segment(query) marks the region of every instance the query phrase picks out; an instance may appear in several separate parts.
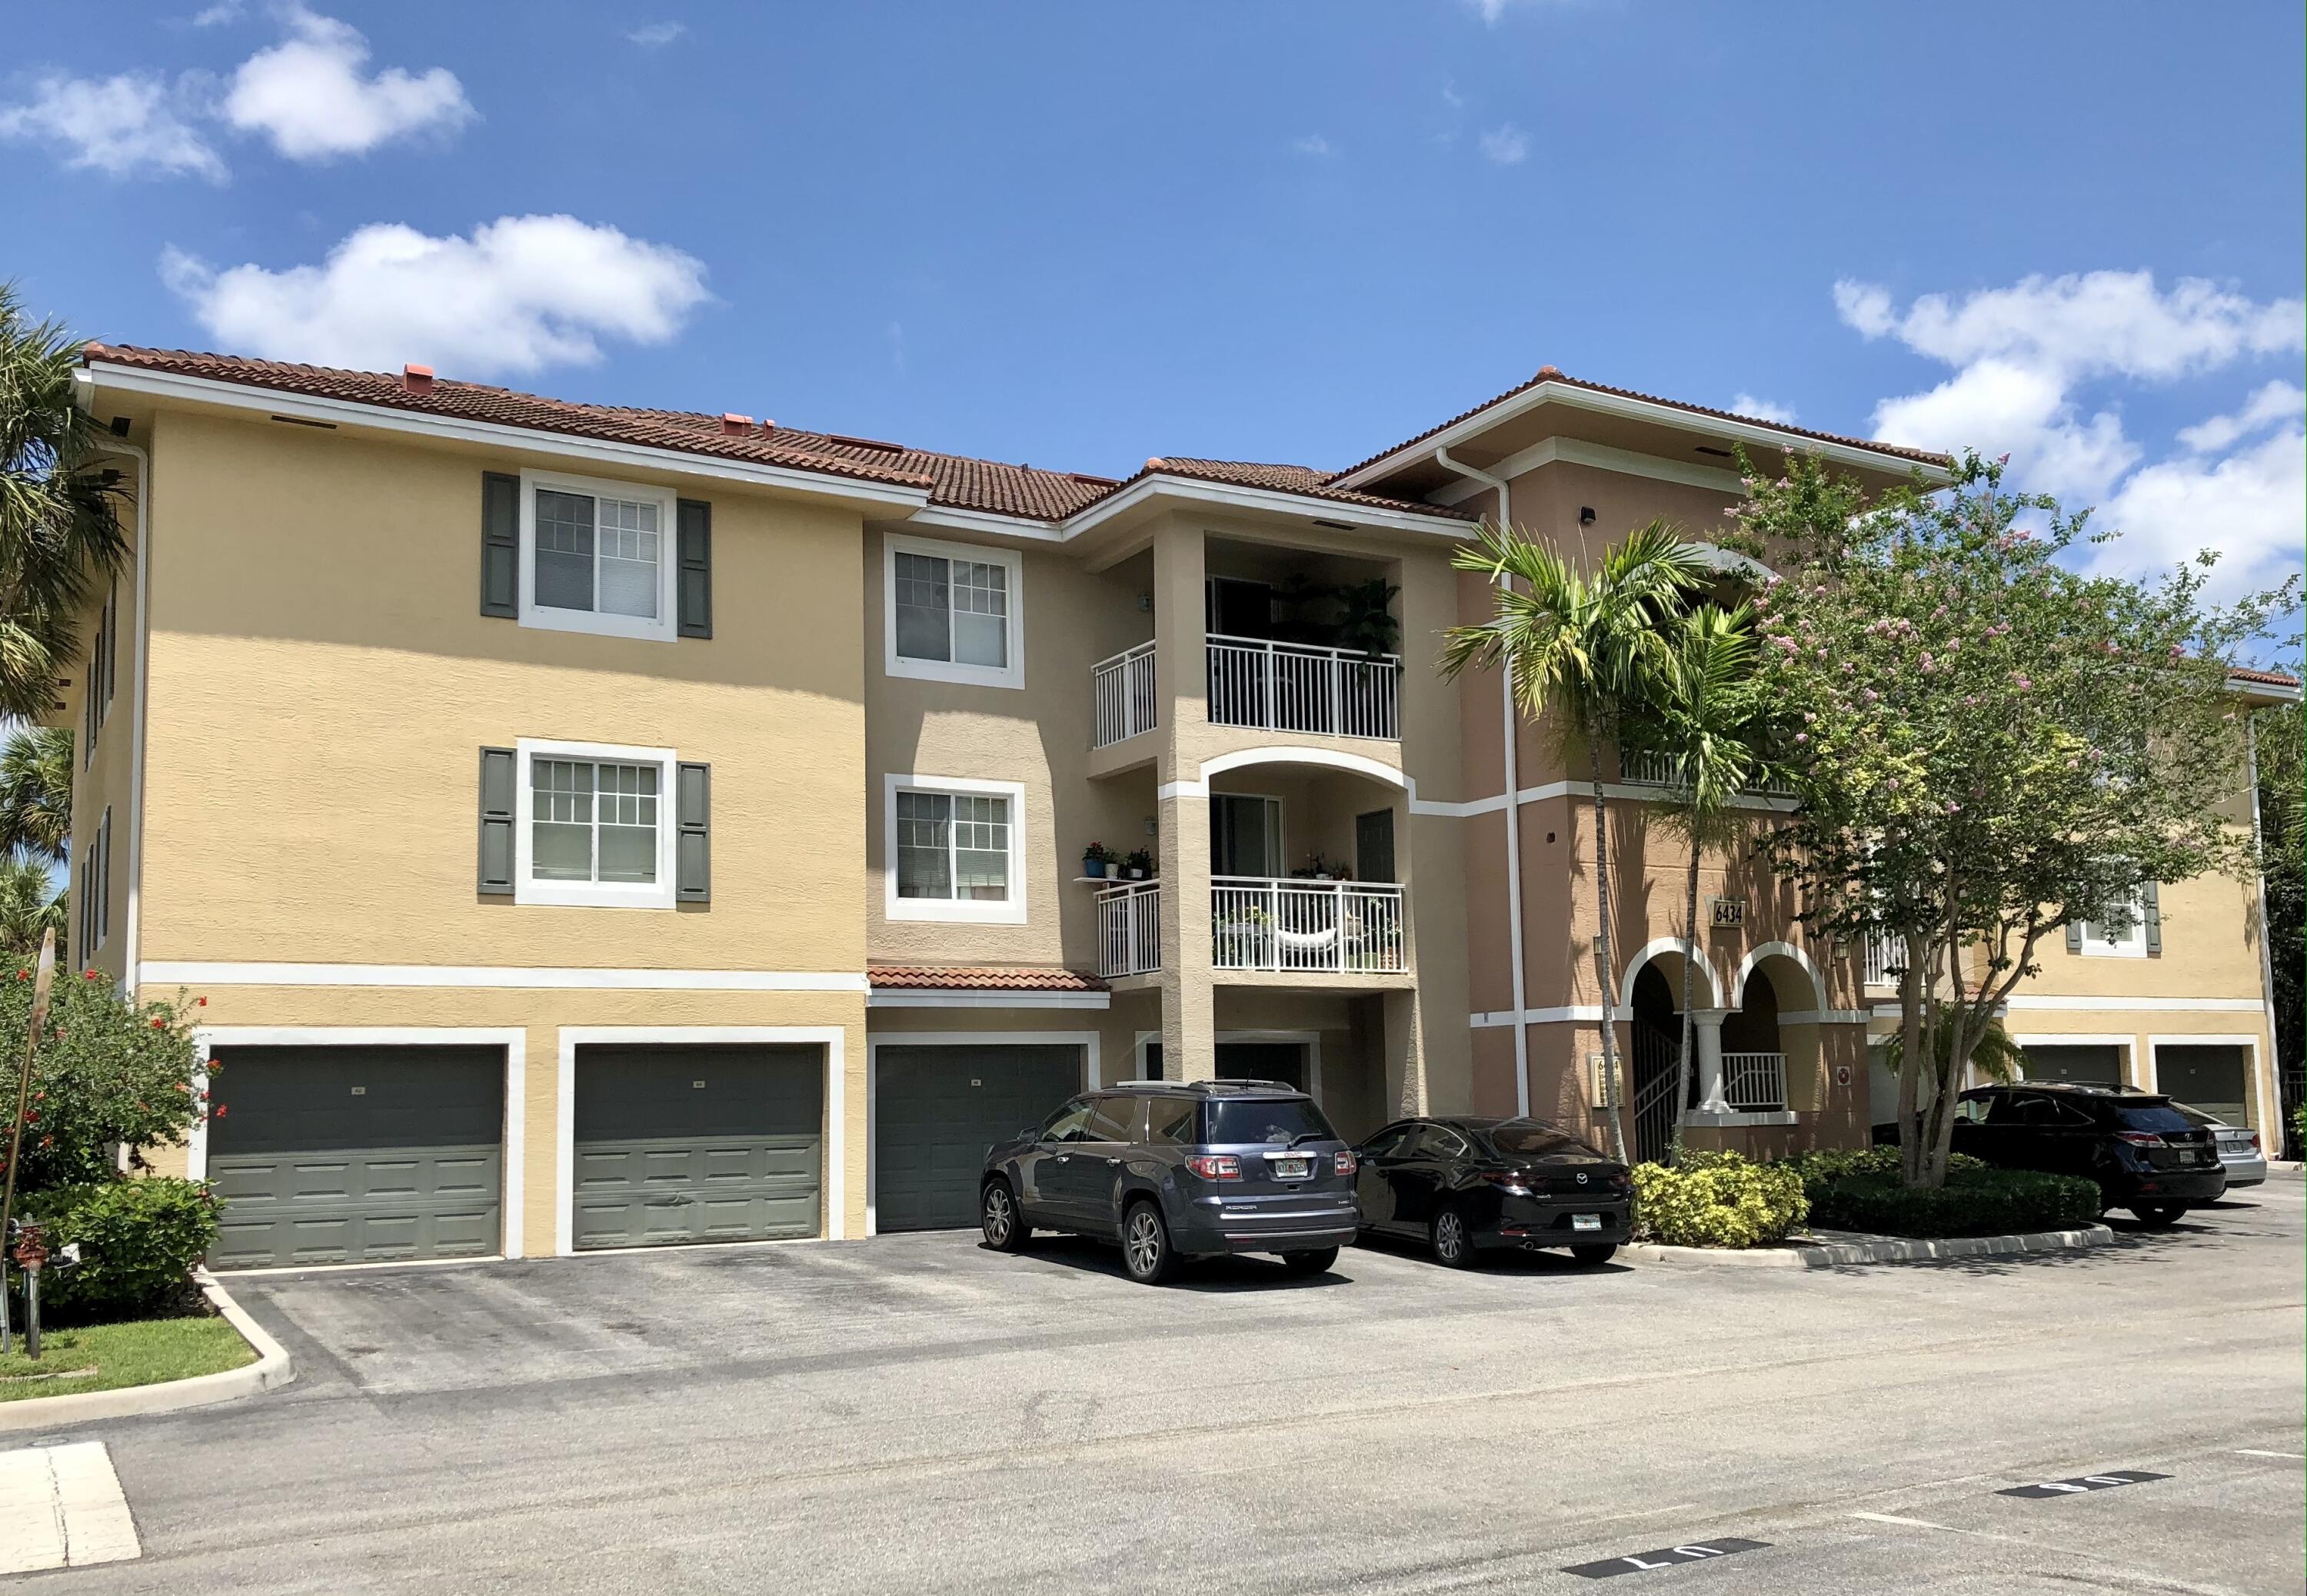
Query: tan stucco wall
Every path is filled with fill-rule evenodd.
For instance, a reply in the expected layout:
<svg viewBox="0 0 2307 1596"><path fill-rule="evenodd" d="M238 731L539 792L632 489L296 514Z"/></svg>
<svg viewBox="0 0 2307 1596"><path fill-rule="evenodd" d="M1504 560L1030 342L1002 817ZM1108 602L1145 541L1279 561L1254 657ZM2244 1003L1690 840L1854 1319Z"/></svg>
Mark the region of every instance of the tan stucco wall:
<svg viewBox="0 0 2307 1596"><path fill-rule="evenodd" d="M87 695L95 688L94 650L102 610L113 585L104 580L95 583L80 619L81 656L68 672L71 685L59 697L67 709L52 722L69 728L74 739L67 903L64 924L56 935L58 969L71 969L83 951L79 933L84 854L99 838L107 810L111 814L110 858L106 910L107 935L101 946L77 962L124 977L132 862L131 807L134 706L137 688L136 573L133 553L117 571L112 695L90 757L84 733ZM133 499L121 505L121 528L133 547L136 530Z"/></svg>

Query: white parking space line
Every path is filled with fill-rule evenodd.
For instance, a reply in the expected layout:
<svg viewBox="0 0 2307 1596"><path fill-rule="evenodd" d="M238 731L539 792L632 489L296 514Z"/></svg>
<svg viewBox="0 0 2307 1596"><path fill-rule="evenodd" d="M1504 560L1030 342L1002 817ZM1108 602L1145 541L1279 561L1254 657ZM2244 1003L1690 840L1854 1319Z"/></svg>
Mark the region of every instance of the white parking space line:
<svg viewBox="0 0 2307 1596"><path fill-rule="evenodd" d="M134 1559L142 1556L141 1543L105 1443L90 1441L0 1453L0 1575Z"/></svg>
<svg viewBox="0 0 2307 1596"><path fill-rule="evenodd" d="M2292 1461L2307 1461L2307 1454L2293 1453L2245 1448L2235 1449L2235 1455Z"/></svg>
<svg viewBox="0 0 2307 1596"><path fill-rule="evenodd" d="M1918 1527L1950 1532L1961 1532L1950 1526L1914 1518L1857 1511L1850 1515L1855 1518L1878 1523L1913 1527Z"/></svg>

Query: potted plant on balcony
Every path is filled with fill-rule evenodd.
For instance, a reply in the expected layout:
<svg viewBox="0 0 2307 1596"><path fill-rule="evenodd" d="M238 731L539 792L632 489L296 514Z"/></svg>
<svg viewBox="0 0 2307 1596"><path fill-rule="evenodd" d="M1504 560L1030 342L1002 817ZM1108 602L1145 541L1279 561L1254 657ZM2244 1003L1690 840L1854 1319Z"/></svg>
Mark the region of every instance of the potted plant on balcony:
<svg viewBox="0 0 2307 1596"><path fill-rule="evenodd" d="M1085 847L1083 857L1083 876L1094 879L1110 877L1112 874L1111 867L1117 857L1101 842L1093 841Z"/></svg>
<svg viewBox="0 0 2307 1596"><path fill-rule="evenodd" d="M1396 651L1401 625L1391 610L1392 602L1401 589L1380 576L1363 581L1343 585L1331 590L1343 613L1335 631L1337 647L1360 651L1373 660Z"/></svg>
<svg viewBox="0 0 2307 1596"><path fill-rule="evenodd" d="M1135 881L1149 879L1152 875L1154 868L1153 857L1149 849L1139 849L1130 852L1124 862L1128 879Z"/></svg>

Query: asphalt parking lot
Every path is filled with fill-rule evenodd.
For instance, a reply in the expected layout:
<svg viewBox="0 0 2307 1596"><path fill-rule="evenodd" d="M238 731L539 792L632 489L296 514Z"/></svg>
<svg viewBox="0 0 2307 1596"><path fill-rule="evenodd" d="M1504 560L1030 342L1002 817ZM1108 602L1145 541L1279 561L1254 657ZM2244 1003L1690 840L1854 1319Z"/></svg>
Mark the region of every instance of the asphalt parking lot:
<svg viewBox="0 0 2307 1596"><path fill-rule="evenodd" d="M1350 1250L1333 1276L1296 1281L1259 1259L1199 1267L1168 1290L1132 1285L1107 1250L1047 1239L1021 1259L989 1253L964 1233L473 1266L238 1277L233 1291L296 1354L295 1387L234 1407L84 1428L108 1444L145 1548L142 1561L28 1577L81 1591L1062 1592L1113 1589L1501 1592L1591 1588L1574 1566L1605 1563L1615 1590L2296 1592L2302 1529L2303 1201L2295 1174L2183 1222L2090 1253L1803 1272L1577 1267L1544 1256L1449 1276L1405 1251ZM2013 1497L2005 1489L2117 1470L2165 1479Z"/></svg>

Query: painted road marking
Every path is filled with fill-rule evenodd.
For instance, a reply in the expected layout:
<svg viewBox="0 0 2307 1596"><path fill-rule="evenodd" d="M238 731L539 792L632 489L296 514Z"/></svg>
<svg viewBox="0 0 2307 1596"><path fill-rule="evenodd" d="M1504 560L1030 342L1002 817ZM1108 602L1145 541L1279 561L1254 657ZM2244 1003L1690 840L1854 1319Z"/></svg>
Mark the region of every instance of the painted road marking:
<svg viewBox="0 0 2307 1596"><path fill-rule="evenodd" d="M2236 1455L2291 1461L2307 1461L2307 1454L2301 1454L2244 1448L2236 1450Z"/></svg>
<svg viewBox="0 0 2307 1596"><path fill-rule="evenodd" d="M2143 1471L2123 1470L1998 1490L1995 1494L2030 1499L2044 1499L2060 1496L2084 1493L2132 1484L2164 1480L2172 1476Z"/></svg>
<svg viewBox="0 0 2307 1596"><path fill-rule="evenodd" d="M1673 1566L1767 1547L1769 1543L1732 1538L1682 1545L1565 1567L1561 1571L1594 1579Z"/></svg>
<svg viewBox="0 0 2307 1596"><path fill-rule="evenodd" d="M142 1556L141 1544L105 1443L93 1441L24 1448L0 1454L0 1575L134 1559Z"/></svg>
<svg viewBox="0 0 2307 1596"><path fill-rule="evenodd" d="M1903 1526L1918 1527L1957 1533L1952 1527L1913 1518L1865 1512L1858 1512L1851 1515L1854 1518L1873 1522Z"/></svg>

